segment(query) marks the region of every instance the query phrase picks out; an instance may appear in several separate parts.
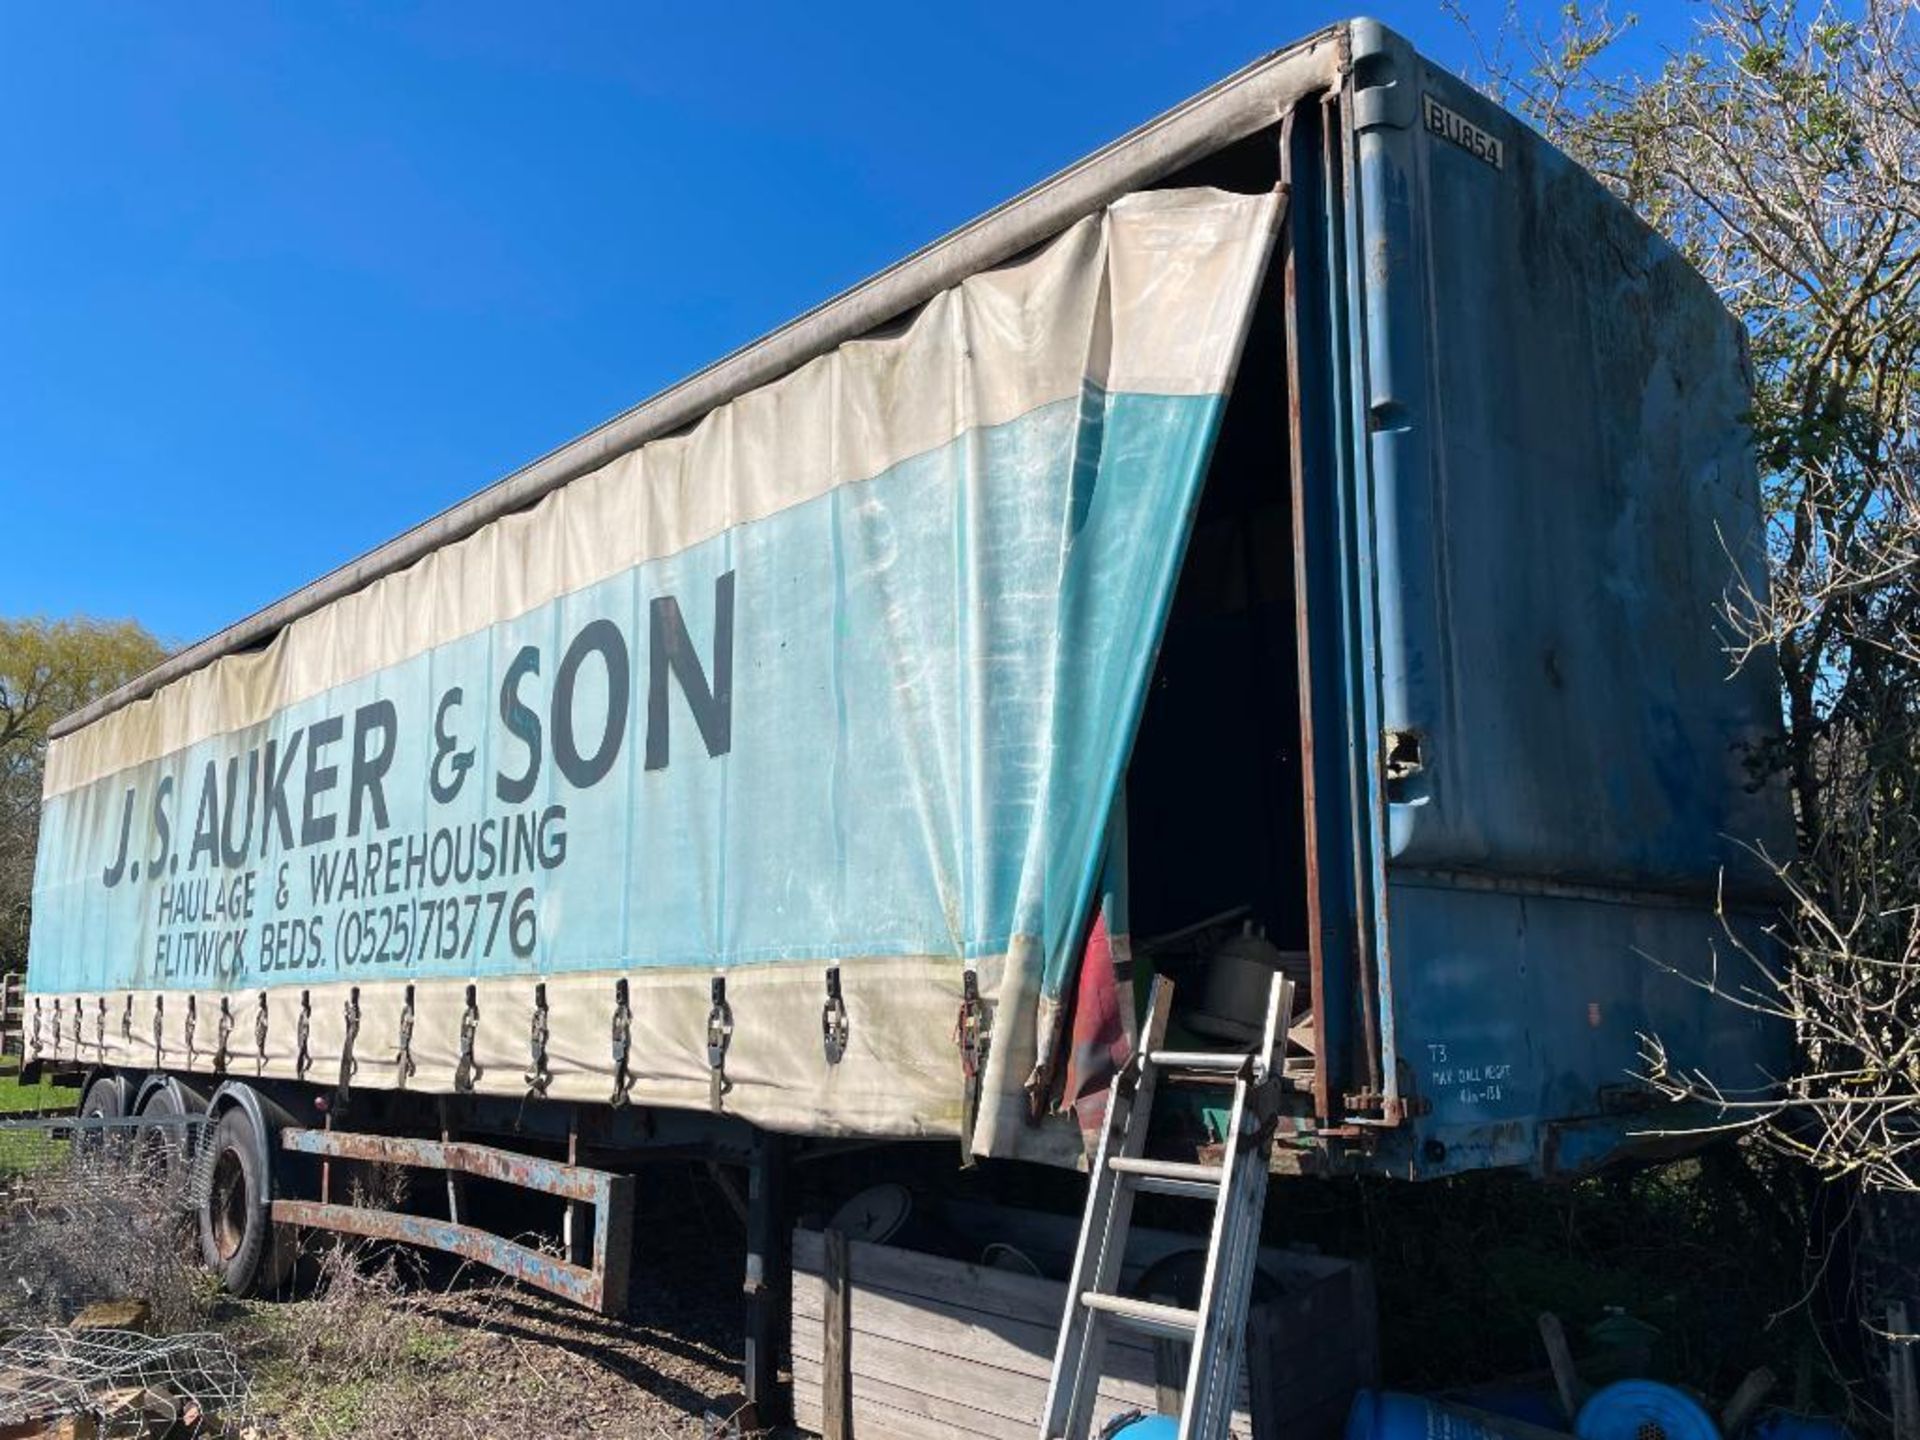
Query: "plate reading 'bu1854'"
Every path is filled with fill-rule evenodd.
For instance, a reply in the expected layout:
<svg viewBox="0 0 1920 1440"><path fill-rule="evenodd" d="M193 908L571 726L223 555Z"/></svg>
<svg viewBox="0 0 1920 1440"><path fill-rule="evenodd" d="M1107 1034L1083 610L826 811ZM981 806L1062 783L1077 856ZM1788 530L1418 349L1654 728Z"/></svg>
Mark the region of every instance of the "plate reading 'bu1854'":
<svg viewBox="0 0 1920 1440"><path fill-rule="evenodd" d="M1504 169L1504 147L1501 140L1439 103L1430 94L1422 94L1425 127L1430 133L1448 140L1498 170Z"/></svg>

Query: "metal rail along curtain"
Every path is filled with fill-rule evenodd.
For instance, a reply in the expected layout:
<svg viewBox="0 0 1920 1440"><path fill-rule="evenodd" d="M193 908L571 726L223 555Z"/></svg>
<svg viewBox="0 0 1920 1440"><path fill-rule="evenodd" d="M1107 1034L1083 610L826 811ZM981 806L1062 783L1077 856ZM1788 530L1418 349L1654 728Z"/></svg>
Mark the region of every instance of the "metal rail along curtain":
<svg viewBox="0 0 1920 1440"><path fill-rule="evenodd" d="M54 743L49 756L31 950L28 1040L36 1056L335 1083L724 1109L773 1128L818 1134L955 1135L969 1117L955 1026L970 980L991 1023L972 1142L980 1154L1032 1153L1028 1084L1057 1064L1062 1000L1076 986L1126 753L1282 200L1194 188L1130 194L1018 261L972 276L887 332L850 343L290 626L259 652L230 655ZM830 971L846 1021L837 1047L828 1033Z"/></svg>

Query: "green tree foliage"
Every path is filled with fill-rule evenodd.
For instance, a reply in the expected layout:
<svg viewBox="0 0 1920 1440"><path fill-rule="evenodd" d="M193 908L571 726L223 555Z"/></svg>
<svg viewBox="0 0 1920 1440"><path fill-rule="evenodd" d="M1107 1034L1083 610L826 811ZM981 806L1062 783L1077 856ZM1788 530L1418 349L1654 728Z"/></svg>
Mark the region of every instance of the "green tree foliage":
<svg viewBox="0 0 1920 1440"><path fill-rule="evenodd" d="M0 973L25 966L41 789L49 729L57 719L114 689L156 665L167 654L166 647L134 621L58 620L0 618Z"/></svg>

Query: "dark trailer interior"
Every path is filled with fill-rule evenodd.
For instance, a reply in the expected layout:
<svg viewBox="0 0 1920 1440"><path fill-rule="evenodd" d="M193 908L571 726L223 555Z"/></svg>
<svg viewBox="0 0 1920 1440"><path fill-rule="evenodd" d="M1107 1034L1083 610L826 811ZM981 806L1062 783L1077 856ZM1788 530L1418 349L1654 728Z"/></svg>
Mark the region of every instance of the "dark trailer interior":
<svg viewBox="0 0 1920 1440"><path fill-rule="evenodd" d="M1296 1020L1287 1068L1323 1127L1334 1120L1340 1092L1319 1056L1330 1033L1335 1057L1345 1057L1348 1037L1363 1025L1351 961L1328 977L1310 872L1308 662L1312 619L1301 590L1303 555L1330 558L1337 536L1307 533L1308 518L1323 528L1331 510L1306 511L1306 494L1331 487L1325 436L1317 447L1302 414L1329 417L1338 404L1324 364L1330 308L1326 259L1328 174L1339 153L1325 135L1339 110L1334 102L1300 104L1284 123L1259 132L1166 179L1166 186L1209 186L1246 193L1288 187L1287 221L1260 288L1141 715L1124 789L1129 918L1138 998L1154 974L1175 981L1174 1038L1197 1048L1245 1045L1254 1036L1265 991L1258 974L1270 965L1296 982Z"/></svg>

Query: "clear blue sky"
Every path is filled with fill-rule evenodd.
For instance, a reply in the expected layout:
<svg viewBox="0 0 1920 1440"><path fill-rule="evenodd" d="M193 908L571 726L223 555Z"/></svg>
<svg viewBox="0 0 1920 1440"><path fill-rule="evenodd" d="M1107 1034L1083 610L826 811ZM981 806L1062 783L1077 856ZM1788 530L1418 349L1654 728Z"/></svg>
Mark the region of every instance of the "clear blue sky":
<svg viewBox="0 0 1920 1440"><path fill-rule="evenodd" d="M1324 3L781 6L485 3L21 3L0 6L0 615L131 615L175 642L190 641L281 595L879 268L1256 56L1354 8ZM1470 62L1466 41L1433 0L1384 0L1367 8L1456 70ZM1690 24L1683 5L1653 0L1623 63L1650 67ZM1558 0L1521 0L1524 14L1550 20ZM1506 0L1474 0L1492 25Z"/></svg>

